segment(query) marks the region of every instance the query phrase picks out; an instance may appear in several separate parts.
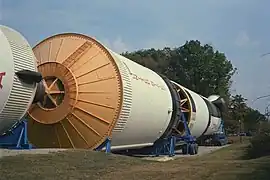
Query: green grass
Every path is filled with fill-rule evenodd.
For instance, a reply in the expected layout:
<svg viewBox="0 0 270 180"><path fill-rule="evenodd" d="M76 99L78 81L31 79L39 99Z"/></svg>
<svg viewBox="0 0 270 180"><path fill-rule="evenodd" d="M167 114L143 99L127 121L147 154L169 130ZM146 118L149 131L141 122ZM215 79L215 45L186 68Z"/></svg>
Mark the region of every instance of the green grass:
<svg viewBox="0 0 270 180"><path fill-rule="evenodd" d="M93 179L128 180L134 179L138 180L157 179L163 180L168 179L195 180L242 180L260 180L269 179L270 175L270 157L265 157L254 159L244 160L248 143L243 144L234 144L228 147L218 150L212 154L201 156L185 158L180 158L173 161L165 162L155 162L129 157L114 155L109 155L99 152L94 152L81 150L72 152L63 152L44 155L22 155L10 157L5 157L0 160L0 179L6 179L10 180L19 179L38 179L42 180L59 179L65 180L68 179Z"/></svg>

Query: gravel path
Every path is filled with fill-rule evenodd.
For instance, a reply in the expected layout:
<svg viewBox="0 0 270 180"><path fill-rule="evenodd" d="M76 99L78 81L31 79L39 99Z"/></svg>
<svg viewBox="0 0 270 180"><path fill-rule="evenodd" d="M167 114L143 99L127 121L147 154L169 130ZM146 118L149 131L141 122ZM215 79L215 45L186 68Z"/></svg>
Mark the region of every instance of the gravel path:
<svg viewBox="0 0 270 180"><path fill-rule="evenodd" d="M14 150L0 149L0 158L6 156L15 156L21 154L47 154L53 152L57 152L67 150L65 149L40 149L24 150Z"/></svg>
<svg viewBox="0 0 270 180"><path fill-rule="evenodd" d="M175 156L173 157L164 156L154 157L144 157L144 159L148 160L159 161L163 162L164 161L168 161L173 160L179 158L185 158L197 156L206 155L211 153L222 148L224 148L229 146L231 145L227 145L223 146L199 146L199 151L197 155L184 155L182 154L182 150L178 150L175 152Z"/></svg>

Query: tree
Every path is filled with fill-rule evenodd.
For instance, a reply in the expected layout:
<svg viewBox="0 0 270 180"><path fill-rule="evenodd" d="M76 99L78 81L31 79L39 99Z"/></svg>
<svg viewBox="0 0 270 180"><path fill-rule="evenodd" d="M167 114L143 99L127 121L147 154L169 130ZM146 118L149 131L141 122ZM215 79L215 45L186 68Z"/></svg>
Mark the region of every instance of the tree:
<svg viewBox="0 0 270 180"><path fill-rule="evenodd" d="M194 41L188 41L181 47L176 49L176 50L180 56L178 65L182 64L185 71L185 81L186 79L185 85L189 88L202 95L207 96L214 94L218 94L222 96L229 96L229 90L231 83L231 78L233 74L234 74L236 70L233 66L230 61L226 59L226 56L218 51L214 51L214 48L208 44L202 45L198 40ZM182 77L177 77L180 78L176 81L180 81ZM180 70L182 68L178 66Z"/></svg>
<svg viewBox="0 0 270 180"><path fill-rule="evenodd" d="M238 94L231 97L230 106L229 104L230 109L229 114L229 118L225 121L226 129L230 132L238 132L240 127L239 127L241 124L241 130L247 132L254 132L258 130L260 123L261 122L266 121L266 117L257 110L255 110L250 107L246 104L247 99L242 96L243 95Z"/></svg>
<svg viewBox="0 0 270 180"><path fill-rule="evenodd" d="M242 122L247 110L247 105L246 103L247 99L246 99L241 95L237 94L237 95L232 96L229 103L229 109L225 123L225 129L230 133L236 133L239 131L240 127L240 123Z"/></svg>
<svg viewBox="0 0 270 180"><path fill-rule="evenodd" d="M162 50L156 50L152 48L153 49L141 50L133 52L128 52L122 53L122 55L140 64L141 65L146 67L158 73L164 73L165 70L168 65L169 60L170 56L170 48L165 48Z"/></svg>
<svg viewBox="0 0 270 180"><path fill-rule="evenodd" d="M238 94L233 96L232 95L230 105L232 116L233 118L238 120L242 120L245 115L246 114L248 109L246 108L248 108L246 103L247 99L242 96L243 95Z"/></svg>
<svg viewBox="0 0 270 180"><path fill-rule="evenodd" d="M260 122L266 122L267 120L266 116L262 114L257 110L251 109L253 108L248 107L247 110L247 111L244 117L244 126L245 132L255 132L259 129L261 124Z"/></svg>

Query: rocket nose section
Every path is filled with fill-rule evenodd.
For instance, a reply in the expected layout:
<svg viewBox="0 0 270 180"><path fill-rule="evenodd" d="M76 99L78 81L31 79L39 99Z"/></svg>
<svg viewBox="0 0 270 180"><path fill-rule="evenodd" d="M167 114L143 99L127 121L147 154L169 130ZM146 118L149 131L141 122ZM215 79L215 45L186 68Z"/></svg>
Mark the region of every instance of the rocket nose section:
<svg viewBox="0 0 270 180"><path fill-rule="evenodd" d="M224 99L225 98L220 97L222 96L216 95L212 95L208 97L208 100L212 102L213 104L219 108L221 112L224 112L225 111L227 106L226 107L226 103Z"/></svg>
<svg viewBox="0 0 270 180"><path fill-rule="evenodd" d="M207 99L212 102L218 100L216 99L222 98L218 95L210 95Z"/></svg>

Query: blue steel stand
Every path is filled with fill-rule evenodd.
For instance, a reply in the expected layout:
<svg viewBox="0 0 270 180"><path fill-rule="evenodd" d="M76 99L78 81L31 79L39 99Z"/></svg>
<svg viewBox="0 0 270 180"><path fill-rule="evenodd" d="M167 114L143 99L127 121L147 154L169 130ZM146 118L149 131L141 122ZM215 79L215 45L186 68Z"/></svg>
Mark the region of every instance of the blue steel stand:
<svg viewBox="0 0 270 180"><path fill-rule="evenodd" d="M223 118L221 121L221 124L218 131L218 134L214 135L214 139L215 138L218 143L219 141L218 145L223 146L227 144L228 144L228 139L226 135L224 124Z"/></svg>
<svg viewBox="0 0 270 180"><path fill-rule="evenodd" d="M185 143L182 148L182 153L186 155L187 154L194 155L198 153L198 145L195 137L191 135L190 128L189 130L188 124L185 117L183 113L182 114L182 118L181 118L183 122L185 130L185 132L184 136L182 136L178 137L178 141L184 141Z"/></svg>
<svg viewBox="0 0 270 180"><path fill-rule="evenodd" d="M159 141L156 141L153 147L152 153L150 154L157 156L162 155L175 156L175 149L176 145L178 142L182 142L184 141L185 143L182 148L183 155L184 154L188 154L193 155L198 153L198 146L196 142L196 138L193 136L192 136L185 117L183 113L181 113L181 117L180 117L179 121L184 124L185 132L183 136L179 135L174 135L168 138L157 140Z"/></svg>
<svg viewBox="0 0 270 180"><path fill-rule="evenodd" d="M224 122L222 118L220 126L218 130L220 132L225 133Z"/></svg>
<svg viewBox="0 0 270 180"><path fill-rule="evenodd" d="M27 121L25 120L23 120L16 126L11 130L4 135L0 136L0 148L11 149L32 149L31 143L30 145L28 141L27 128Z"/></svg>
<svg viewBox="0 0 270 180"><path fill-rule="evenodd" d="M224 123L223 119L221 119L221 123L219 127L217 132L213 134L209 135L204 135L200 137L200 145L209 146L223 146L227 144L228 144L228 139L225 132Z"/></svg>
<svg viewBox="0 0 270 180"><path fill-rule="evenodd" d="M105 148L105 152L108 153L112 152L111 151L111 142L110 138L107 138L100 146L95 149L95 151L102 151L103 148Z"/></svg>
<svg viewBox="0 0 270 180"><path fill-rule="evenodd" d="M175 149L176 141L176 137L174 136L172 136L168 138L161 139L155 142L152 148L152 150L151 154L155 156L166 155L170 156L171 157L175 155Z"/></svg>

